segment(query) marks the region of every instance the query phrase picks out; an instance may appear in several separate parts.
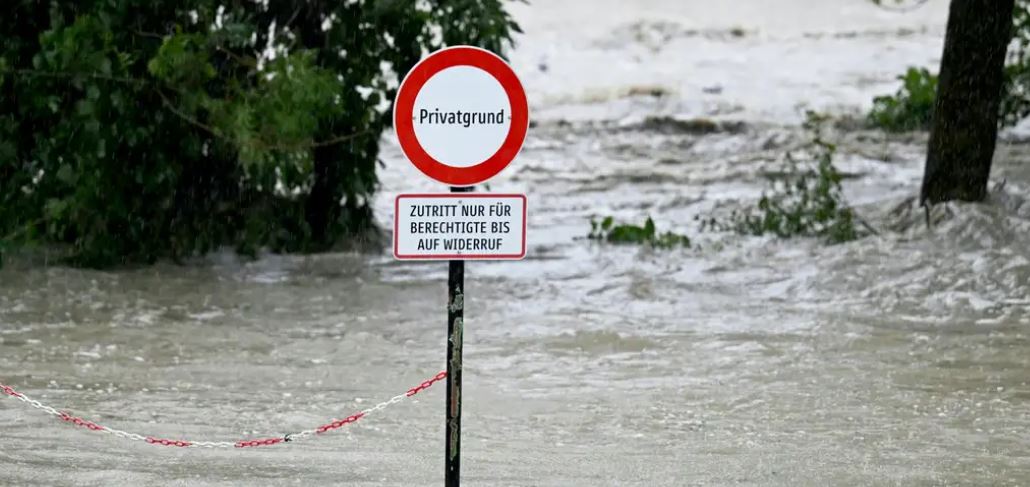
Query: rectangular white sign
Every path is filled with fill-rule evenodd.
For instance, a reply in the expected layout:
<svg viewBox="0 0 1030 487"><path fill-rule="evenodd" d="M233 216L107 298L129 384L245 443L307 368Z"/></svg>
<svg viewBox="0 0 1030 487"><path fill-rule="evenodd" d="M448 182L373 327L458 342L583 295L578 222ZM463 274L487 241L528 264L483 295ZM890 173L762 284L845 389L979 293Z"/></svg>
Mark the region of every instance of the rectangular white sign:
<svg viewBox="0 0 1030 487"><path fill-rule="evenodd" d="M394 230L394 257L403 260L516 260L524 258L526 254L527 199L524 195L477 193L443 193L439 194L414 194L400 195L396 198Z"/></svg>

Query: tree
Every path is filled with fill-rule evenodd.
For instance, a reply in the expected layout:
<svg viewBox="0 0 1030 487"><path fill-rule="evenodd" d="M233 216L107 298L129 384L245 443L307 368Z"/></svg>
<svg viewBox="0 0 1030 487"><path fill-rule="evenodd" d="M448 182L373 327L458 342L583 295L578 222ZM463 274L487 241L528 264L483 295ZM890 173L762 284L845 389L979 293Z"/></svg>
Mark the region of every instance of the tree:
<svg viewBox="0 0 1030 487"><path fill-rule="evenodd" d="M952 200L979 201L985 199L992 160L996 145L999 110L1001 102L1007 47L1012 38L1013 0L952 0L950 10L936 100L932 119L928 153L921 193L921 202L931 204Z"/></svg>
<svg viewBox="0 0 1030 487"><path fill-rule="evenodd" d="M376 189L379 135L388 128L390 103L400 78L424 53L452 44L474 44L500 53L518 28L498 0L258 1L204 0L12 0L0 18L0 247L37 243L61 246L72 262L94 266L190 256L228 244L247 254L265 246L275 251L318 251L373 227L369 202Z"/></svg>

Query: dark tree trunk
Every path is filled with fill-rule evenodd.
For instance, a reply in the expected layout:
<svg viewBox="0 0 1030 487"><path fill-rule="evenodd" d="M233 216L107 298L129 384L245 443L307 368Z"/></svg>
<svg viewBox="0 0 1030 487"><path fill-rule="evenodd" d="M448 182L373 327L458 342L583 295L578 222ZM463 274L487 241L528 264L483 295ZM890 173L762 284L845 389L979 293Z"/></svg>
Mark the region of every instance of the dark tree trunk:
<svg viewBox="0 0 1030 487"><path fill-rule="evenodd" d="M938 91L931 128L928 153L921 194L921 202L930 204L952 200L979 201L985 197L996 142L1000 100L1002 93L1003 71L1013 20L1014 0L952 0L940 72Z"/></svg>

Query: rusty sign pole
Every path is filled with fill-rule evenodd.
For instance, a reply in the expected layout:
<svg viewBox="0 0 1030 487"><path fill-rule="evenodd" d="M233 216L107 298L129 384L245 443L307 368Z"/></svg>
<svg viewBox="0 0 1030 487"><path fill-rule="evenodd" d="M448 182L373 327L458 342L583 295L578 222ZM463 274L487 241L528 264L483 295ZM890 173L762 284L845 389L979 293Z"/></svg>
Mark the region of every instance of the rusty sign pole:
<svg viewBox="0 0 1030 487"><path fill-rule="evenodd" d="M464 260L450 260L448 276L448 297L447 304L448 318L447 379L445 451L446 458L445 487L456 487L460 486L460 449L462 394L462 373L463 321L465 295ZM473 187L452 187L451 191L456 193L472 191Z"/></svg>

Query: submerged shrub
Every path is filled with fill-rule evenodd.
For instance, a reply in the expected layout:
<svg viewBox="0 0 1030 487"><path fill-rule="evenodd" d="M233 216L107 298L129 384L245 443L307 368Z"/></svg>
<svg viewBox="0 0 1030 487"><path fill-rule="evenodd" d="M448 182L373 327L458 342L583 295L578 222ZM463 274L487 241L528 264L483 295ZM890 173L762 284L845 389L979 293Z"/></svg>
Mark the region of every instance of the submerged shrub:
<svg viewBox="0 0 1030 487"><path fill-rule="evenodd" d="M657 248L671 248L679 246L690 247L691 243L687 236L676 234L672 232L658 233L652 217L647 217L643 225L625 224L616 224L613 217L609 216L601 220L591 220L591 232L587 238L615 244L640 244L647 245Z"/></svg>
<svg viewBox="0 0 1030 487"><path fill-rule="evenodd" d="M904 75L898 77L903 86L894 94L875 97L868 119L875 127L894 132L928 129L934 108L938 77L926 68L910 67ZM1001 100L999 123L1001 127L1012 127L1030 115L1030 0L1017 0L1014 12L1012 47L1009 51L1004 73L1004 90Z"/></svg>
<svg viewBox="0 0 1030 487"><path fill-rule="evenodd" d="M869 115L871 122L876 126L889 131L901 132L928 128L934 107L938 79L925 68L918 68L912 67L903 75L897 78L904 83L895 95L875 97L873 107Z"/></svg>
<svg viewBox="0 0 1030 487"><path fill-rule="evenodd" d="M1002 99L1000 123L1004 126L1013 126L1030 115L1030 0L1019 0L1016 5L1014 19L1014 47L1010 50L1008 62L1005 69L1005 95Z"/></svg>
<svg viewBox="0 0 1030 487"><path fill-rule="evenodd" d="M781 238L788 238L800 236L822 238L831 243L847 242L858 238L855 212L846 204L841 187L842 175L832 163L837 147L823 138L822 127L827 118L810 113L804 127L813 134L810 142L801 154L788 153L783 157L784 169L773 179L771 190L764 194L754 207L733 211L727 225L713 218L704 222L704 226L720 230L733 230L744 234L757 235L773 234Z"/></svg>

